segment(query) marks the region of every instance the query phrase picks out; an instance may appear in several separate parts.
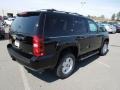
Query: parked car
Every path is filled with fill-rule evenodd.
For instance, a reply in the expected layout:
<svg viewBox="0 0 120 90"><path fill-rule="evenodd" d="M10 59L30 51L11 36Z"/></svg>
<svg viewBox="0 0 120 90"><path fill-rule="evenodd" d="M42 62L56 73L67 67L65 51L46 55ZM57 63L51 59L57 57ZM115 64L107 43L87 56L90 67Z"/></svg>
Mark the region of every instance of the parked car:
<svg viewBox="0 0 120 90"><path fill-rule="evenodd" d="M11 26L11 25L15 18L9 18L6 20L4 20L5 25L7 26Z"/></svg>
<svg viewBox="0 0 120 90"><path fill-rule="evenodd" d="M120 25L118 24L114 25L116 28L116 32L119 33L120 33Z"/></svg>
<svg viewBox="0 0 120 90"><path fill-rule="evenodd" d="M114 33L112 34L116 33L116 27L114 25L106 24L102 24L109 33Z"/></svg>
<svg viewBox="0 0 120 90"><path fill-rule="evenodd" d="M99 24L97 22L98 27L104 32L108 32L107 31L104 26L105 25Z"/></svg>
<svg viewBox="0 0 120 90"><path fill-rule="evenodd" d="M85 60L85 59L97 54L104 55L108 52L108 48L109 40L108 32L100 29L96 23L91 19L90 19L78 14L60 11L55 10L51 9L53 10L34 11L21 13L17 14L16 18L12 24L10 31L10 42L7 46L8 51L13 60L14 60L25 66L26 68L39 72L40 70L51 69L55 70L56 74L59 78L66 78L70 76L73 73L76 63L77 60Z"/></svg>
<svg viewBox="0 0 120 90"><path fill-rule="evenodd" d="M116 31L117 31L115 26L113 25L111 25L111 27L113 31L110 33L116 33Z"/></svg>

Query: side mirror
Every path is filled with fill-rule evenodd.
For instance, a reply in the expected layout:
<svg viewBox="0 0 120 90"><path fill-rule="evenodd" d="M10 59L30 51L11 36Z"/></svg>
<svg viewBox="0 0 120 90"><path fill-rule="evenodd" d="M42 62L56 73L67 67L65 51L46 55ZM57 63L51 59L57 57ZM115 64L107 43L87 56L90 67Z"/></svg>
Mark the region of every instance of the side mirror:
<svg viewBox="0 0 120 90"><path fill-rule="evenodd" d="M106 30L104 27L100 27L100 31L105 32Z"/></svg>

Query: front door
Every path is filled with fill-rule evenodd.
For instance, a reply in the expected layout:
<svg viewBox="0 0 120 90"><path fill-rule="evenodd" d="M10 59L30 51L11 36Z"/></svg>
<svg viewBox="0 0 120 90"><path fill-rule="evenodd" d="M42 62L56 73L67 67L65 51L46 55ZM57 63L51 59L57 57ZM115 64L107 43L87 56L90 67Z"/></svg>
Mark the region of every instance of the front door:
<svg viewBox="0 0 120 90"><path fill-rule="evenodd" d="M90 51L90 46L89 48L90 44L90 40L88 32L87 21L85 18L81 17L74 17L73 23L73 27L76 35L77 35L76 38L76 40L79 45L79 54L84 54Z"/></svg>
<svg viewBox="0 0 120 90"><path fill-rule="evenodd" d="M98 27L94 21L90 20L88 20L88 25L89 23L88 27L89 25L89 32L90 44L90 48L91 52L92 50L96 50L96 49L100 48L102 40L102 37L98 31Z"/></svg>

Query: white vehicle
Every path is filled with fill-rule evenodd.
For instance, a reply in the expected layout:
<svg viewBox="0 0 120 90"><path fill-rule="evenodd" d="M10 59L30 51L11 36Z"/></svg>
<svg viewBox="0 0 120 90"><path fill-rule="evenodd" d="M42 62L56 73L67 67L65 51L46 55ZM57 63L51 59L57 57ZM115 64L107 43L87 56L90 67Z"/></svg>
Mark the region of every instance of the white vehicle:
<svg viewBox="0 0 120 90"><path fill-rule="evenodd" d="M112 25L108 24L102 24L106 30L110 33L116 33L116 27Z"/></svg>
<svg viewBox="0 0 120 90"><path fill-rule="evenodd" d="M9 18L6 20L4 20L4 22L7 26L11 26L11 25L15 18Z"/></svg>

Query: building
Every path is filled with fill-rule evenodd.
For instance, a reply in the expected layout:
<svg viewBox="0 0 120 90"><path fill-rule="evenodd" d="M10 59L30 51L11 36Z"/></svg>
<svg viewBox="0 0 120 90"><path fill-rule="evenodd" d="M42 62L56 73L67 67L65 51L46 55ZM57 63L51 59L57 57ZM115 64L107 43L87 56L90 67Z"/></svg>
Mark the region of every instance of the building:
<svg viewBox="0 0 120 90"><path fill-rule="evenodd" d="M14 10L10 10L4 9L0 9L0 16L7 16L11 14L13 14L13 16L17 16L15 15L20 11Z"/></svg>

